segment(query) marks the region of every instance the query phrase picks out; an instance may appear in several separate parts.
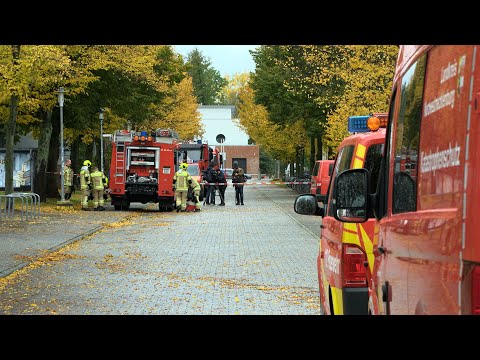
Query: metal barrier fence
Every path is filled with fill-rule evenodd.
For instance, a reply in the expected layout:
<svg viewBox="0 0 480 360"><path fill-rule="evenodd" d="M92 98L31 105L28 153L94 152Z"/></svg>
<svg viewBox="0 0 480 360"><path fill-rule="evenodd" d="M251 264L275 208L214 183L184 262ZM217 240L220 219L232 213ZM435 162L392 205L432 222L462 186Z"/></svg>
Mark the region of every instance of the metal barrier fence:
<svg viewBox="0 0 480 360"><path fill-rule="evenodd" d="M20 219L25 221L31 218L38 217L40 214L40 195L36 193L16 192L6 195L0 195L0 222L4 219L11 219L15 218L15 202L21 202L20 215Z"/></svg>
<svg viewBox="0 0 480 360"><path fill-rule="evenodd" d="M284 180L290 185L287 185L298 193L301 194L309 193L310 191L311 182L311 178L307 176L303 177L288 177Z"/></svg>

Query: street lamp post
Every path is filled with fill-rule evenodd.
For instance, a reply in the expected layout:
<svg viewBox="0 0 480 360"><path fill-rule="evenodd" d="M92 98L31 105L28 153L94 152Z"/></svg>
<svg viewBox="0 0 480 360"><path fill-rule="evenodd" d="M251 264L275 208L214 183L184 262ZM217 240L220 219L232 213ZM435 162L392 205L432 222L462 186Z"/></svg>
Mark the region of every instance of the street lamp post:
<svg viewBox="0 0 480 360"><path fill-rule="evenodd" d="M103 125L104 115L103 113L104 109L102 108L100 108L99 118L100 122L100 145L101 149L100 150L101 164L101 168L102 174L104 171L104 167L103 150Z"/></svg>
<svg viewBox="0 0 480 360"><path fill-rule="evenodd" d="M58 100L60 108L60 143L61 165L61 201L64 202L65 200L64 177L64 148L63 125L63 115L64 95L65 91L63 87L60 87L58 91Z"/></svg>

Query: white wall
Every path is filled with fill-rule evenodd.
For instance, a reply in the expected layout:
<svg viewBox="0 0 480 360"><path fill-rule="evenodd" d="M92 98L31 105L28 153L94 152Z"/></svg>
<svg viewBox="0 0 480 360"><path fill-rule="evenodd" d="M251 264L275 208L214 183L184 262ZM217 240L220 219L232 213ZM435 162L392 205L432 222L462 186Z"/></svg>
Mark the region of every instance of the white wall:
<svg viewBox="0 0 480 360"><path fill-rule="evenodd" d="M234 108L233 106L216 105L199 105L198 109L201 114L202 121L205 131L203 138L210 146L221 146L216 140L216 136L222 133L225 137L224 145L248 145L249 136L236 125L232 120L232 112Z"/></svg>

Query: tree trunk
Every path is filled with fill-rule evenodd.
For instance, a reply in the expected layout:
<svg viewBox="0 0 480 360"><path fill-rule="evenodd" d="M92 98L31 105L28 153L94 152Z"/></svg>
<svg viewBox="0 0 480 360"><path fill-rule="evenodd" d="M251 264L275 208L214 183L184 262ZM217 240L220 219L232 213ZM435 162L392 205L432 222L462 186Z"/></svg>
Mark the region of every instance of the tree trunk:
<svg viewBox="0 0 480 360"><path fill-rule="evenodd" d="M295 160L296 165L295 168L295 176L298 177L300 176L300 160L301 148L297 147L296 149Z"/></svg>
<svg viewBox="0 0 480 360"><path fill-rule="evenodd" d="M312 135L310 138L310 149L309 168L309 173L312 174L315 163L316 158L315 157L315 135Z"/></svg>
<svg viewBox="0 0 480 360"><path fill-rule="evenodd" d="M92 164L94 163L94 159L92 157L93 151L93 147L94 141L86 146L85 156L84 157L82 161L81 159L81 166L83 166L83 162L86 160L88 160L92 162Z"/></svg>
<svg viewBox="0 0 480 360"><path fill-rule="evenodd" d="M323 149L322 136L322 132L319 132L317 135L317 147L316 154L317 152L316 159L318 160L322 160L323 158Z"/></svg>
<svg viewBox="0 0 480 360"><path fill-rule="evenodd" d="M77 139L75 139L71 146L71 152L70 159L72 162L71 168L73 169L74 173L79 173L79 168L80 170L81 166L79 162L79 147L80 141L77 137Z"/></svg>
<svg viewBox="0 0 480 360"><path fill-rule="evenodd" d="M98 161L97 150L97 144L96 140L93 140L92 145L92 151L90 160L92 163L92 167L95 163L95 165L99 165Z"/></svg>
<svg viewBox="0 0 480 360"><path fill-rule="evenodd" d="M6 127L6 141L5 148L6 146L5 163L5 194L13 193L14 189L13 178L13 158L14 152L13 148L14 144L15 128L17 118L19 97L17 91L16 90L10 95L9 115ZM16 69L18 64L18 60L20 56L20 51L21 45L12 45L12 53L14 77L14 81L16 78Z"/></svg>
<svg viewBox="0 0 480 360"><path fill-rule="evenodd" d="M60 186L61 177L60 173L61 165L59 167L58 163L60 152L60 133L59 112L55 112L55 116L51 116L51 122L52 128L50 144L50 148L48 156L47 167L47 173L46 194L47 198L53 198L60 199L60 194L58 190Z"/></svg>
<svg viewBox="0 0 480 360"><path fill-rule="evenodd" d="M13 162L14 148L13 150L14 144L15 126L17 117L18 107L18 96L13 94L10 98L10 109L8 121L6 128L6 143L5 166L5 194L10 194L14 192L13 176L14 166Z"/></svg>
<svg viewBox="0 0 480 360"><path fill-rule="evenodd" d="M40 118L42 122L40 126L40 138L38 144L37 156L35 172L34 183L35 192L39 194L41 199L46 202L47 196L47 179L46 175L48 158L49 155L50 143L52 131L52 124L51 120L52 116L52 110L45 111L47 112L41 111L40 114Z"/></svg>

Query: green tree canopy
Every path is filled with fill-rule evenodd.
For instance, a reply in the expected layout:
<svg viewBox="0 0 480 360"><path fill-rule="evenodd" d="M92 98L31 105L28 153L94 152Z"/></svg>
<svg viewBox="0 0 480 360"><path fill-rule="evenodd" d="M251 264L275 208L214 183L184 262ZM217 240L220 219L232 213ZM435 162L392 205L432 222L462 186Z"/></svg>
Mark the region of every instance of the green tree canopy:
<svg viewBox="0 0 480 360"><path fill-rule="evenodd" d="M223 78L219 72L219 71L212 67L210 60L206 57L195 47L187 56L187 62L186 62L188 74L192 77L194 90L196 96L199 104L208 105L213 105L218 103L218 98L223 87L227 85L228 81Z"/></svg>

